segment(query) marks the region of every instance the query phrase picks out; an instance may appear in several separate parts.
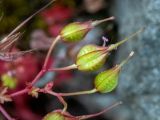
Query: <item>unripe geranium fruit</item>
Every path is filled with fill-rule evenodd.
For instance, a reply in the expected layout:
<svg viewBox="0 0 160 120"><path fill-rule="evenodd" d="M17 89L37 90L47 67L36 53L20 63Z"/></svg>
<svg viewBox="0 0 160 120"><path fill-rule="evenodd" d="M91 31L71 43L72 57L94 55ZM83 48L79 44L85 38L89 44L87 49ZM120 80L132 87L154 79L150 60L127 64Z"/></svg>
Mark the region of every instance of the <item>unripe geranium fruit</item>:
<svg viewBox="0 0 160 120"><path fill-rule="evenodd" d="M102 23L106 21L112 20L115 18L113 17L109 17L111 18L107 18L102 20L93 21L83 22L77 22L71 23L67 25L61 30L60 35L62 39L66 42L76 42L82 40L85 36L91 29L97 25Z"/></svg>
<svg viewBox="0 0 160 120"><path fill-rule="evenodd" d="M101 93L107 93L112 91L117 87L118 83L119 72L120 72L122 66L128 61L131 56L133 56L134 52L131 52L128 58L121 63L121 64L114 67L101 73L96 76L94 83L95 87L97 90L98 91Z"/></svg>
<svg viewBox="0 0 160 120"><path fill-rule="evenodd" d="M109 70L107 70L97 75L94 82L95 86L95 87L97 90L98 91L102 93L105 93L110 92L115 89L118 83L118 77L120 69L119 66L117 66Z"/></svg>
<svg viewBox="0 0 160 120"><path fill-rule="evenodd" d="M102 67L102 66L105 62L106 58L107 58L108 54L106 47L101 47L94 45L93 45L89 44L91 45L87 45L83 47L82 47L77 56L76 63L78 69L82 71L93 71L98 69Z"/></svg>
<svg viewBox="0 0 160 120"><path fill-rule="evenodd" d="M79 41L84 38L84 37L92 27L91 26L90 22L83 23L77 22L73 22L75 23L72 23L68 25L63 28L60 34L63 40L67 42L75 42Z"/></svg>
<svg viewBox="0 0 160 120"><path fill-rule="evenodd" d="M59 113L55 112L50 112L52 113L48 113L43 119L44 120L65 120L65 117Z"/></svg>
<svg viewBox="0 0 160 120"><path fill-rule="evenodd" d="M64 110L56 110L52 112L47 114L48 115L44 116L43 120L80 120L74 116L73 117L70 113L66 112L62 111Z"/></svg>
<svg viewBox="0 0 160 120"><path fill-rule="evenodd" d="M107 57L110 51L114 50L119 46L130 39L131 38L132 38L138 34L139 33L143 31L143 29L140 29L140 30L136 32L130 36L119 42L118 43L112 44L107 47L101 47L94 45L87 45L81 48L77 56L76 63L78 69L82 71L92 71L97 70L104 64Z"/></svg>

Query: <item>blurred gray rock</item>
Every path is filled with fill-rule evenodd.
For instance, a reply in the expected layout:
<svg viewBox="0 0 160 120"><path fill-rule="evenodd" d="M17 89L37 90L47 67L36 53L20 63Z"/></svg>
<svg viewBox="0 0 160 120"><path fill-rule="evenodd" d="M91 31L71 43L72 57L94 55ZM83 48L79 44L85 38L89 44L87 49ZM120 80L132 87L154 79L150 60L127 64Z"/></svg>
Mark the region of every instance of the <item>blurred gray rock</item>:
<svg viewBox="0 0 160 120"><path fill-rule="evenodd" d="M117 19L119 26L119 35L121 39L133 33L139 29L145 26L145 31L139 35L133 40L128 42L121 47L119 51L118 60L119 61L123 60L131 50L134 50L136 54L132 60L125 66L121 73L119 85L117 92L119 98L121 98L124 102L124 108L125 106L124 114L126 110L131 112L125 114L131 114L126 118L122 120L160 120L160 76L160 28L160 0L114 0L114 6L113 11ZM120 114L119 118L122 116Z"/></svg>

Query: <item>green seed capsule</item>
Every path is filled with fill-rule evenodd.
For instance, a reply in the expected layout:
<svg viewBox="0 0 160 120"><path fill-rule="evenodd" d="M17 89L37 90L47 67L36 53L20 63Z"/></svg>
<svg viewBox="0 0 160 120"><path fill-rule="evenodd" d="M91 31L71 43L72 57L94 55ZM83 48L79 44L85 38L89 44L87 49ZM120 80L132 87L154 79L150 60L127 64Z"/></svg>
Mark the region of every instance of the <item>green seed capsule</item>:
<svg viewBox="0 0 160 120"><path fill-rule="evenodd" d="M106 58L107 58L108 54L106 50L107 49L103 47L99 47L95 45L87 45L82 48L81 49L78 54L77 57L76 64L79 70L84 71L92 71L97 70L102 67L102 66L105 62Z"/></svg>
<svg viewBox="0 0 160 120"><path fill-rule="evenodd" d="M49 113L42 119L45 120L65 120L65 117L59 113L53 112Z"/></svg>
<svg viewBox="0 0 160 120"><path fill-rule="evenodd" d="M109 70L107 70L97 75L94 82L95 86L95 87L97 90L98 91L102 93L105 93L110 92L115 89L118 83L118 78L120 69L119 66L117 66Z"/></svg>
<svg viewBox="0 0 160 120"><path fill-rule="evenodd" d="M89 31L94 27L104 22L109 21L114 19L114 17L110 17L108 18L103 19L101 20L91 21L80 23L82 22L77 22L71 23L67 25L61 30L60 35L62 39L66 42L76 42L82 40Z"/></svg>
<svg viewBox="0 0 160 120"><path fill-rule="evenodd" d="M65 42L76 42L82 40L88 32L92 27L91 26L91 22L82 23L78 22L73 22L75 23L72 23L64 27L60 33L60 34L62 38Z"/></svg>
<svg viewBox="0 0 160 120"><path fill-rule="evenodd" d="M127 63L125 62L129 62L128 61L134 54L133 50L125 60L121 62L122 63L110 69L98 74L95 79L94 83L95 87L97 90L98 91L101 93L105 93L113 91L117 86L118 84L118 79L120 71L123 65Z"/></svg>

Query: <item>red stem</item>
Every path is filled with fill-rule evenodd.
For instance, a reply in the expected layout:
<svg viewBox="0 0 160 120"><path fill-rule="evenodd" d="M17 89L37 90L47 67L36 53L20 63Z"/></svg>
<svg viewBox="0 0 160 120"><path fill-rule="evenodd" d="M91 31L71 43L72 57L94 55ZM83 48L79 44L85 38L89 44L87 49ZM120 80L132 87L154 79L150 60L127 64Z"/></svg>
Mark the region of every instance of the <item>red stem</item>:
<svg viewBox="0 0 160 120"><path fill-rule="evenodd" d="M38 81L38 79L47 71L42 69L37 75L31 83L31 87L32 86Z"/></svg>
<svg viewBox="0 0 160 120"><path fill-rule="evenodd" d="M31 85L31 88L39 79L47 70L47 66L49 59L50 56L53 49L55 45L58 41L60 38L60 36L57 36L55 40L53 42L50 48L49 49L49 50L45 59L44 66L43 64L43 69L41 69L41 70L33 80L30 85ZM28 85L26 88L20 91L18 91L9 95L12 97L13 97L21 95L28 92L28 87L27 89Z"/></svg>
<svg viewBox="0 0 160 120"><path fill-rule="evenodd" d="M22 90L16 92L9 95L9 96L13 98L14 97L27 93L29 89L27 88L28 86ZM37 75L33 81L32 81L30 85L32 86L44 73L44 71L42 69Z"/></svg>
<svg viewBox="0 0 160 120"><path fill-rule="evenodd" d="M45 61L42 69L31 83L31 86L33 86L38 80L47 70L47 66L49 59L50 56L54 47L58 41L59 41L61 37L59 36L57 36L54 41L53 41L51 46L50 46L49 50L45 59Z"/></svg>
<svg viewBox="0 0 160 120"><path fill-rule="evenodd" d="M18 91L9 95L9 96L13 98L14 97L24 94L28 92L28 89L25 88L25 89Z"/></svg>
<svg viewBox="0 0 160 120"><path fill-rule="evenodd" d="M52 43L52 45L50 47L46 57L45 60L43 67L43 69L45 69L46 70L49 59L49 58L54 47L56 43L60 40L61 36L59 34Z"/></svg>
<svg viewBox="0 0 160 120"><path fill-rule="evenodd" d="M77 68L75 64L73 64L73 65L61 68L58 68L46 69L47 70L43 69L41 70L34 79L31 83L30 86L27 87L32 87L39 79L45 72L50 71L57 71L68 70ZM10 97L14 97L24 94L28 92L29 88L26 87L25 89L18 91L9 95Z"/></svg>
<svg viewBox="0 0 160 120"><path fill-rule="evenodd" d="M5 117L6 118L8 119L6 120L15 120L15 119L11 117L1 105L0 106L0 111Z"/></svg>

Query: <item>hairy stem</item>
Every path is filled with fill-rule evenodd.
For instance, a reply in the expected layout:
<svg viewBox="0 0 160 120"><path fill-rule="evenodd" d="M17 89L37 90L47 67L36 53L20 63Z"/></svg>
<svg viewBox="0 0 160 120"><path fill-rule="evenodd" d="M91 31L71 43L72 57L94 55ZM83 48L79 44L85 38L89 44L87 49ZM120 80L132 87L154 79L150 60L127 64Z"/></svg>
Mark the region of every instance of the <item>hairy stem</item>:
<svg viewBox="0 0 160 120"><path fill-rule="evenodd" d="M24 94L28 92L28 89L25 88L25 89L15 92L9 95L11 98Z"/></svg>
<svg viewBox="0 0 160 120"><path fill-rule="evenodd" d="M44 64L42 69L31 83L31 85L34 85L39 79L47 70L47 66L49 59L50 56L54 47L59 40L60 40L60 36L57 36L54 41L53 41L51 46L50 47L46 57L45 60Z"/></svg>
<svg viewBox="0 0 160 120"><path fill-rule="evenodd" d="M114 16L100 20L97 20L92 22L92 26L96 26L102 23L107 21L114 20L116 18Z"/></svg>
<svg viewBox="0 0 160 120"><path fill-rule="evenodd" d="M45 60L43 67L44 70L45 68L46 70L47 66L49 59L50 56L54 47L59 40L60 40L61 36L60 35L56 37L54 41L53 41L51 46L50 47L46 57Z"/></svg>
<svg viewBox="0 0 160 120"><path fill-rule="evenodd" d="M48 71L60 71L67 70L76 69L77 67L77 65L75 64L65 67L61 68L52 68L46 70Z"/></svg>
<svg viewBox="0 0 160 120"><path fill-rule="evenodd" d="M93 90L83 91L76 92L70 93L57 93L61 96L75 96L79 95L92 94L98 91L95 89L91 89Z"/></svg>
<svg viewBox="0 0 160 120"><path fill-rule="evenodd" d="M8 119L6 120L16 120L10 116L2 106L1 104L0 106L0 111L5 117L6 118Z"/></svg>
<svg viewBox="0 0 160 120"><path fill-rule="evenodd" d="M117 49L117 47L124 43L132 38L136 36L140 33L144 31L144 28L141 28L141 29L134 33L128 37L127 37L123 40L122 40L119 42L115 44L110 45L108 49L108 51L113 51L111 50Z"/></svg>

